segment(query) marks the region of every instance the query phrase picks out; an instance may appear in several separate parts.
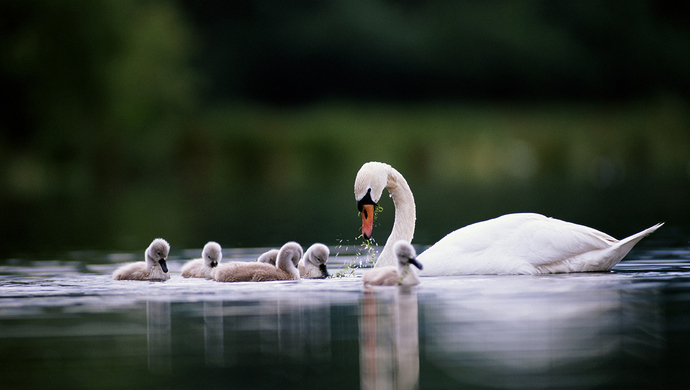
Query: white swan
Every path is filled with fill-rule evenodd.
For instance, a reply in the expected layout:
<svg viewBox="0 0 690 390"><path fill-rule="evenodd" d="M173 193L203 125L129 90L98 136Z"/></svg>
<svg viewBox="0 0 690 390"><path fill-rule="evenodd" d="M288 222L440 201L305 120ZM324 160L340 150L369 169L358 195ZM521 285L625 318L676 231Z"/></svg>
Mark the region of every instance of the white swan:
<svg viewBox="0 0 690 390"><path fill-rule="evenodd" d="M186 278L205 278L210 279L212 270L222 261L222 248L218 243L211 241L204 245L202 252L202 257L188 261L181 269L181 275Z"/></svg>
<svg viewBox="0 0 690 390"><path fill-rule="evenodd" d="M299 260L298 267L301 278L326 278L329 276L326 265L330 252L329 248L325 244L316 243L309 247L300 261Z"/></svg>
<svg viewBox="0 0 690 390"><path fill-rule="evenodd" d="M575 272L608 271L624 257L637 242L664 224L658 224L620 241L606 234L591 228L531 213L505 215L497 218L473 224L452 232L417 257L425 265L419 276L457 275L464 274L533 274ZM395 206L395 220L392 231L375 266L393 265L395 260L392 250L393 243L401 239L411 243L415 225L415 207L413 195L403 176L391 166L380 162L368 162L363 165L357 175L354 187L355 198L362 215L362 233L365 238L371 238L375 206L380 199L384 188L388 189Z"/></svg>
<svg viewBox="0 0 690 390"><path fill-rule="evenodd" d="M114 271L112 275L114 280L165 280L170 279L166 262L169 252L170 246L163 238L156 238L150 245L145 252L145 261L127 264L120 267Z"/></svg>
<svg viewBox="0 0 690 390"><path fill-rule="evenodd" d="M416 252L411 244L403 240L399 240L394 244L393 249L398 261L397 266L387 266L377 267L367 272L363 276L364 285L414 285L419 284L419 280L414 270L410 269L410 264L414 265L421 270L423 269L422 265L416 260Z"/></svg>
<svg viewBox="0 0 690 390"><path fill-rule="evenodd" d="M275 266L268 263L258 262L248 262L236 261L225 263L215 268L212 272L213 279L220 282L264 281L287 280L299 280L300 276L297 267L299 261L303 254L303 249L297 242L289 242L282 246L278 253Z"/></svg>

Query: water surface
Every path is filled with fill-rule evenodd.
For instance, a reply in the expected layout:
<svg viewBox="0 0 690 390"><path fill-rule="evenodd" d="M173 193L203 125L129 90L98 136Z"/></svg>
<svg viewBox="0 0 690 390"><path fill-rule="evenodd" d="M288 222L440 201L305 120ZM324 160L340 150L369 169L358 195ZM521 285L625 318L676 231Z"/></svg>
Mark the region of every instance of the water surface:
<svg viewBox="0 0 690 390"><path fill-rule="evenodd" d="M56 261L6 260L0 267L0 381L4 388L154 387L161 388L378 388L454 389L459 388L548 389L557 388L687 388L690 344L690 248L656 247L635 252L610 273L533 276L470 276L423 278L421 285L410 289L391 287L363 289L359 270L354 276L323 280L251 283L224 283L180 277L180 267L198 251L183 252L169 262L173 279L165 282L113 281L110 274L121 262L135 260L138 254L73 254ZM257 257L261 249L226 252L224 258L251 260ZM342 254L328 261L333 274L352 259L352 254Z"/></svg>

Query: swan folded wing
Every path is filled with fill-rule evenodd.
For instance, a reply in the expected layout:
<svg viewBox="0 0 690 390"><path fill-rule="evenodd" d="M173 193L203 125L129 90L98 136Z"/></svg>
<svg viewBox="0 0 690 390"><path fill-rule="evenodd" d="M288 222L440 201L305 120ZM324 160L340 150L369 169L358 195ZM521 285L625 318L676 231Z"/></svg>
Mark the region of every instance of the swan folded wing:
<svg viewBox="0 0 690 390"><path fill-rule="evenodd" d="M260 281L284 280L285 276L274 266L268 263L250 262L228 262L217 268L213 273L213 279L222 282Z"/></svg>
<svg viewBox="0 0 690 390"><path fill-rule="evenodd" d="M147 269L146 262L136 262L134 263L126 264L117 269L113 274L113 280L162 280L169 279L169 275L165 274L160 269L156 275L155 269Z"/></svg>
<svg viewBox="0 0 690 390"><path fill-rule="evenodd" d="M464 230L464 237L455 241L463 243L463 251L487 257L510 259L510 263L519 268L513 271L520 273L542 273L539 268L565 264L567 261L581 257L582 255L607 249L619 241L607 234L588 227L533 213L517 213L502 216L494 219L473 224L450 234L451 235ZM538 269L529 272L532 267ZM566 272L564 271L548 271L552 272ZM504 262L503 267L508 263Z"/></svg>
<svg viewBox="0 0 690 390"><path fill-rule="evenodd" d="M206 273L203 259L195 259L191 260L184 265L181 270L181 276L188 278L196 277L199 278L203 277L207 277Z"/></svg>
<svg viewBox="0 0 690 390"><path fill-rule="evenodd" d="M391 266L387 266L385 267L375 268L367 272L363 276L363 281L364 285L394 285L398 283L399 277L397 267Z"/></svg>
<svg viewBox="0 0 690 390"><path fill-rule="evenodd" d="M424 265L424 269L419 274L423 276L433 276L471 274L526 274L535 273L534 267L523 261L519 261L521 256L515 253L515 249L510 242L522 225L531 221L539 221L545 219L542 215L524 213L506 215L489 220L473 223L448 234L416 258Z"/></svg>
<svg viewBox="0 0 690 390"><path fill-rule="evenodd" d="M536 221L525 225L516 231L515 248L522 248L520 255L537 269L539 273L572 272L579 272L601 268L609 259L605 252L619 241L607 234L585 226L550 218L543 221Z"/></svg>
<svg viewBox="0 0 690 390"><path fill-rule="evenodd" d="M420 255L418 259L426 267L419 274L424 276L470 274L533 274L557 272L569 272L591 270L583 267L585 260L596 262L608 261L602 252L619 242L609 235L587 227L531 213L519 213L501 216L493 219L472 224L450 233Z"/></svg>
<svg viewBox="0 0 690 390"><path fill-rule="evenodd" d="M113 279L118 280L142 280L147 278L148 274L145 270L146 262L138 262L124 265L118 268L113 274Z"/></svg>

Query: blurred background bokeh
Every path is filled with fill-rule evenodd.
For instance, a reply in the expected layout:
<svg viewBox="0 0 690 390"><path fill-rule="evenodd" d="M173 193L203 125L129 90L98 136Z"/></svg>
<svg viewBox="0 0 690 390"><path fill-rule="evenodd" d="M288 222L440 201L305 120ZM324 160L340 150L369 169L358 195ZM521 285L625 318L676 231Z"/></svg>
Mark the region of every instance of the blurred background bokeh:
<svg viewBox="0 0 690 390"><path fill-rule="evenodd" d="M418 202L416 244L430 244L459 226L511 212L532 211L596 227L620 238L664 220L668 231L689 229L690 209L690 13L681 1L550 1L337 0L301 1L269 0L136 0L0 1L0 257L44 257L72 250L143 250L154 237L164 237L176 248L199 248L212 239L227 247L276 246L288 241L356 244L360 223L352 191L356 171L365 161L376 160L392 164L406 177ZM375 235L381 243L388 234L393 215L392 203L386 199Z"/></svg>

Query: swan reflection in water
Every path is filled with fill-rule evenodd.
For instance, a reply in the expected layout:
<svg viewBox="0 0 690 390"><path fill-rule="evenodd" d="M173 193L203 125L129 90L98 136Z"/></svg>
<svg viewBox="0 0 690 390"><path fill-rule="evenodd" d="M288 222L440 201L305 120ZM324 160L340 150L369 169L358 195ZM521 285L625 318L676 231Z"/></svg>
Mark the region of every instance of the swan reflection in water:
<svg viewBox="0 0 690 390"><path fill-rule="evenodd" d="M460 383L492 387L511 388L597 387L611 385L624 386L627 379L635 377L635 368L654 369L663 350L663 327L659 291L646 284L635 284L610 274L532 277L465 278L459 290L456 281L446 281L455 284L455 291L438 287L434 304L424 306L425 330L425 357Z"/></svg>
<svg viewBox="0 0 690 390"><path fill-rule="evenodd" d="M619 387L652 387L654 378L663 377L668 348L663 283L642 281L632 276L614 273L535 276L481 276L425 278L421 285L410 288L396 286L355 289L343 283L342 293L323 293L321 281L305 290L301 284L279 282L271 289L260 288L262 299L174 303L176 319L172 343L183 345L182 336L199 350L187 349L184 356L173 356L173 364L237 367L236 375L255 375L262 380L268 366L274 376L289 373L302 384L324 383L335 372L349 374L338 380L366 389L413 389L425 385L444 387L470 386L519 389ZM171 368L171 303L158 297L147 301L148 360L150 370L162 373Z"/></svg>
<svg viewBox="0 0 690 390"><path fill-rule="evenodd" d="M192 315L192 322L200 323L196 319L203 314L203 327L180 324L186 330L188 339L203 340L204 365L208 366L223 367L231 367L248 364L252 366L269 367L276 367L276 358L291 364L308 363L313 364L317 362L321 364L331 360L331 308L328 297L296 295L268 297L259 301L203 301L203 313L197 312L199 303L188 305L187 309Z"/></svg>
<svg viewBox="0 0 690 390"><path fill-rule="evenodd" d="M300 296L282 296L272 300L261 301L259 307L260 315L257 320L258 324L261 352L270 356L282 356L293 362L323 363L331 360L331 320L330 305L327 297L299 295Z"/></svg>
<svg viewBox="0 0 690 390"><path fill-rule="evenodd" d="M169 300L165 299L147 299L146 303L147 321L147 335L148 363L149 371L155 373L167 373L171 371L172 364L171 361L171 304Z"/></svg>
<svg viewBox="0 0 690 390"><path fill-rule="evenodd" d="M359 319L360 369L361 389L418 389L419 375L418 317L417 296L412 287L382 287L365 290L363 299L360 304L361 309Z"/></svg>
<svg viewBox="0 0 690 390"><path fill-rule="evenodd" d="M204 333L204 350L205 362L207 366L215 366L222 367L225 363L224 353L223 304L219 301L203 301Z"/></svg>

